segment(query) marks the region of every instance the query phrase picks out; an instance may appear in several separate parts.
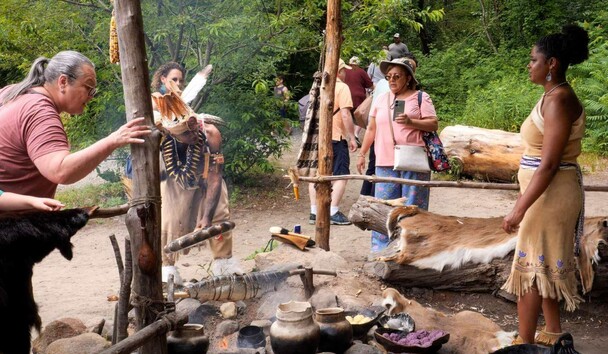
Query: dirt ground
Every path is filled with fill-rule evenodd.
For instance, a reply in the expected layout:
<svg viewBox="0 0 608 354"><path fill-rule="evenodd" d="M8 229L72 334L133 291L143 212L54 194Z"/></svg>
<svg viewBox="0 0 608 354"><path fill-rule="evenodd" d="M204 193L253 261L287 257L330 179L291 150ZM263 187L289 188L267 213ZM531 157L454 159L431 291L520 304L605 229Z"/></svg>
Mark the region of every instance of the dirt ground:
<svg viewBox="0 0 608 354"><path fill-rule="evenodd" d="M114 303L106 301L108 296L118 294L119 286L118 273L112 248L108 236L115 233L121 246L127 233L123 216L109 219L92 221L72 239L75 246L73 260L69 263L56 251L35 267L33 282L35 297L39 305L43 325L61 317L78 317L91 326L102 318L110 320L113 316ZM306 185L301 187L301 200L295 201L287 181L278 178L260 182L260 186L249 188L239 187L232 210L232 219L236 224L234 235L234 254L247 272L254 267L254 261L248 258L266 245L270 235L268 229L272 226L280 226L291 229L296 224L301 224L303 234L314 236L314 225L308 225L309 203ZM435 188L431 192L430 211L446 215L478 217L490 217L507 215L516 198L515 192L471 189ZM451 313L464 309L479 311L491 318L506 331L516 330L516 305L487 294L474 294L432 291L427 289L402 289L407 296L444 312ZM564 330L574 334L576 348L582 353L605 353L608 346L608 301L588 300L579 311L564 316ZM330 249L343 257L355 268L361 268L370 250L370 233L353 226L331 226ZM204 247L180 258L178 262L179 271L185 279L207 277L211 259L209 250ZM605 193L586 193L586 216L608 216L608 205ZM361 182L350 181L340 209L346 214L358 197ZM608 171L600 171L586 176L585 184L605 184L608 179ZM295 163L298 143L294 136L295 148L276 163L280 169ZM365 290L376 294L379 298L383 284L374 279L367 279L369 285Z"/></svg>

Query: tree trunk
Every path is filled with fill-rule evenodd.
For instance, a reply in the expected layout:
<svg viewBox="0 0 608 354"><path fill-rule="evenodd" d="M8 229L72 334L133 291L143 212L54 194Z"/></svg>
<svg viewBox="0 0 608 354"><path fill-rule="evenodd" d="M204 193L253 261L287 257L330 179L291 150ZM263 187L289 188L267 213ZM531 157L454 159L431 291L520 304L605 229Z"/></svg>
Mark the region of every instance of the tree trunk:
<svg viewBox="0 0 608 354"><path fill-rule="evenodd" d="M404 287L418 287L444 290L478 292L497 292L509 276L513 255L513 251L507 256L501 259L494 259L488 264L476 264L468 263L457 269L445 269L441 272L430 269L422 269L409 265L401 265L394 262L374 261L368 262L364 265L363 269L366 274L377 277L389 283L397 284ZM395 205L400 204L399 200L390 201L382 200L368 196L360 196L356 203L352 205L348 218L356 226L364 230L371 230L387 234L386 225L387 216ZM601 260L599 264L595 265L595 278L590 296L601 298L608 295L608 245L600 243L598 250ZM381 256L393 254L395 250L387 249Z"/></svg>
<svg viewBox="0 0 608 354"><path fill-rule="evenodd" d="M423 55L427 56L430 55L430 42L429 33L426 28L427 24L425 23L423 27L420 30L418 35L421 43L421 48ZM418 0L418 8L421 12L425 7L425 1L423 0ZM423 18L419 17L415 19L421 23L424 23Z"/></svg>
<svg viewBox="0 0 608 354"><path fill-rule="evenodd" d="M319 125L319 151L318 172L319 176L331 175L333 171L332 130L332 120L334 108L334 94L340 56L341 38L341 0L329 0L327 4L326 47L326 56L321 85ZM330 251L329 240L330 222L331 182L315 183L317 212L315 239L319 247L327 251Z"/></svg>
<svg viewBox="0 0 608 354"><path fill-rule="evenodd" d="M440 136L447 154L455 159L461 168L461 174L483 180L502 182L511 182L515 181L520 159L523 153L523 148L520 135L499 130L492 130L474 127L456 125L447 127L441 132Z"/></svg>
<svg viewBox="0 0 608 354"><path fill-rule="evenodd" d="M138 297L136 306L137 330L139 331L155 321L156 314L148 306L159 312L163 310L163 299L160 269L160 200L159 169L159 134L146 138L144 144L131 145L131 150L133 165L132 205L127 214L126 223L129 231L132 249L134 282L133 291ZM142 14L139 0L115 0L117 30L119 39L120 59L127 120L144 116L149 126L153 126L153 120L148 69L145 50ZM139 352L143 354L166 354L166 336L160 335L152 338L143 345Z"/></svg>

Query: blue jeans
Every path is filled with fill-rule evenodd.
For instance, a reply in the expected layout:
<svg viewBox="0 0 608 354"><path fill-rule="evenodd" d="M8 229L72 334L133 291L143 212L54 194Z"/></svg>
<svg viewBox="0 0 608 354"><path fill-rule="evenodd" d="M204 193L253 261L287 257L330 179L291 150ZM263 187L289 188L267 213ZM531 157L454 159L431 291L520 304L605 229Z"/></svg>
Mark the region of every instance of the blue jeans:
<svg viewBox="0 0 608 354"><path fill-rule="evenodd" d="M407 199L403 205L417 205L420 209L428 210L430 187L415 186L411 185L382 182L375 184L374 197L385 200L396 199L406 197ZM392 167L384 167L376 166L376 176L381 177L388 177L408 179L424 181L430 181L431 172L394 171ZM371 245L372 252L377 252L382 250L387 247L389 240L388 236L372 230Z"/></svg>

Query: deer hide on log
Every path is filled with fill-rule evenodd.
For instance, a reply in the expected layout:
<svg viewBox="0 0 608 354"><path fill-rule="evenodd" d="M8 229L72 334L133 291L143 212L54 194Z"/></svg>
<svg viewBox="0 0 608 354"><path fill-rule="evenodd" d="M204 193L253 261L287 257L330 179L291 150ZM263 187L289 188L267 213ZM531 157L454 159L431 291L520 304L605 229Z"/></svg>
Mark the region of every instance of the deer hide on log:
<svg viewBox="0 0 608 354"><path fill-rule="evenodd" d="M514 182L519 167L519 163L523 150L520 134L507 132L500 130L495 130L466 126L457 125L444 128L440 135L447 155L461 165L461 174L482 180L501 182Z"/></svg>
<svg viewBox="0 0 608 354"><path fill-rule="evenodd" d="M516 240L515 236L506 234L501 227L502 218L476 218L444 216L421 210L414 206L394 208L394 205L404 205L402 200L382 200L362 195L349 212L349 219L360 228L386 233L388 228L392 239L397 239L375 260L364 264L364 271L370 275L377 276L390 283L396 283L409 287L423 287L447 290L485 292L493 292L499 289L506 280L510 272ZM603 217L594 217L585 219L585 233L582 240L582 251L580 268L585 289L593 288L592 296L600 296L608 292L608 219ZM386 222L388 214L393 215L392 221ZM594 273L592 262L596 269Z"/></svg>

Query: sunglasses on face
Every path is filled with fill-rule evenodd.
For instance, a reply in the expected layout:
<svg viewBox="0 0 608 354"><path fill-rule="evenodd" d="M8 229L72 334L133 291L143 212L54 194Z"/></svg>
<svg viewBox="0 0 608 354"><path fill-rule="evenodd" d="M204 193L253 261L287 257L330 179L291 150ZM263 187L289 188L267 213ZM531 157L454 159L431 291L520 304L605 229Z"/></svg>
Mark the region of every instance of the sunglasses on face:
<svg viewBox="0 0 608 354"><path fill-rule="evenodd" d="M400 78L404 76L402 75L398 74L395 74L391 75L386 75L385 78L387 81L390 81L394 79L396 81L400 79Z"/></svg>

